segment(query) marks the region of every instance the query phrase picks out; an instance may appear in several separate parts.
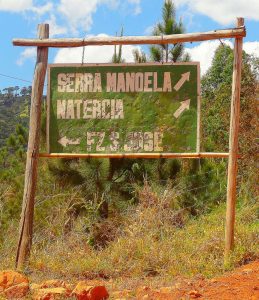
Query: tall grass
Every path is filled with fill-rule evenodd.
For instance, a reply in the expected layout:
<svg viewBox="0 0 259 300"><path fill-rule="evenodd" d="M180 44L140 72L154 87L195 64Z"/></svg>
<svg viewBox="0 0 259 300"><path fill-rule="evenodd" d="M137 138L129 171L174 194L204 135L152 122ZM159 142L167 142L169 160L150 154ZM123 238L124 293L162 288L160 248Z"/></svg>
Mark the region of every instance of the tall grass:
<svg viewBox="0 0 259 300"><path fill-rule="evenodd" d="M171 282L176 276L193 276L197 274L202 274L207 277L211 277L221 273L226 270L223 264L225 216L225 205L221 204L209 213L196 217L190 217L185 209L171 209L175 191L157 192L146 183L144 187L138 191L139 204L121 215L115 215L101 225L95 229L108 238L107 244L98 248L91 246L91 238L97 237L93 229L87 232L83 229L85 220L83 216L79 216L75 222L69 234L65 234L55 229L61 225L53 221L44 229L37 230L35 235L30 267L32 277L36 280L40 278L67 278L71 279L84 278L99 278L112 279L119 282L123 281L124 287L130 281L146 280L150 281L158 279L160 283ZM237 209L237 215L235 237L235 249L232 255L229 269L257 258L258 246L256 242L258 226L256 212L256 204L242 206L240 202ZM12 267L14 257L15 245L14 224L10 227L4 246L0 250L1 257L0 268ZM62 208L56 208L60 213L58 220L62 214Z"/></svg>

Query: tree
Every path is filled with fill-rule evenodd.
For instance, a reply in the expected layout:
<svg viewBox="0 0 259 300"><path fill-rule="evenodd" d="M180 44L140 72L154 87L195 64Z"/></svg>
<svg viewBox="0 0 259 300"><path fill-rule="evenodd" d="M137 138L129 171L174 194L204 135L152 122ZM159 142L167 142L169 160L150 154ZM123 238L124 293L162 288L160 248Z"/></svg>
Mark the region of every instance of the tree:
<svg viewBox="0 0 259 300"><path fill-rule="evenodd" d="M12 134L8 137L7 142L7 146L11 148L15 148L17 146L17 142L16 137L14 134Z"/></svg>
<svg viewBox="0 0 259 300"><path fill-rule="evenodd" d="M7 147L4 147L0 148L0 165L4 168L6 168L7 164L8 152Z"/></svg>
<svg viewBox="0 0 259 300"><path fill-rule="evenodd" d="M14 96L13 94L15 89L14 87L6 87L8 88L4 88L3 91L4 91L6 96L8 99Z"/></svg>
<svg viewBox="0 0 259 300"><path fill-rule="evenodd" d="M114 49L114 53L112 57L112 62L115 63L122 63L126 61L122 58L122 45L119 45L118 53L117 50L117 46L115 45ZM122 27L120 36L123 36L123 29ZM117 37L117 32L116 35Z"/></svg>
<svg viewBox="0 0 259 300"><path fill-rule="evenodd" d="M213 99L216 95L215 91L218 90L221 85L224 84L231 87L232 78L233 62L233 51L229 46L225 45L220 45L216 50L213 58L211 67L202 78L202 96L208 98Z"/></svg>
<svg viewBox="0 0 259 300"><path fill-rule="evenodd" d="M136 63L143 63L147 62L147 58L145 52L143 51L137 50L139 49L135 49L131 52L133 53L134 61Z"/></svg>
<svg viewBox="0 0 259 300"><path fill-rule="evenodd" d="M172 0L165 0L162 10L162 22L160 22L155 26L153 31L153 35L159 36L175 34L180 34L184 32L184 28L181 19L178 23L176 20L176 11ZM158 62L165 62L172 61L174 62L183 60L185 61L190 59L189 55L184 54L184 47L182 43L177 43L172 46L162 44L150 47L150 52L151 60Z"/></svg>
<svg viewBox="0 0 259 300"><path fill-rule="evenodd" d="M18 87L20 86L16 86L14 87L15 97L19 96L18 95L18 92L20 88Z"/></svg>
<svg viewBox="0 0 259 300"><path fill-rule="evenodd" d="M32 90L32 86L28 86L27 91L27 95L31 96Z"/></svg>
<svg viewBox="0 0 259 300"><path fill-rule="evenodd" d="M27 87L22 87L20 91L21 96L23 96L23 97L27 95Z"/></svg>
<svg viewBox="0 0 259 300"><path fill-rule="evenodd" d="M256 79L258 83L259 81L259 57L258 57L254 55L250 55L251 63L252 68L256 76Z"/></svg>
<svg viewBox="0 0 259 300"><path fill-rule="evenodd" d="M206 121L206 126L202 126L203 130L203 137L205 149L207 151L228 151L228 138L230 111L231 92L233 65L233 50L228 46L224 45L220 45L215 52L211 67L203 77L202 80L202 115ZM256 74L256 69L253 64L254 64L253 58L248 55L243 51L242 60L241 98L240 131L239 143L241 152L246 153L253 152L251 148L255 139L255 131L253 127L255 123L255 108Z"/></svg>

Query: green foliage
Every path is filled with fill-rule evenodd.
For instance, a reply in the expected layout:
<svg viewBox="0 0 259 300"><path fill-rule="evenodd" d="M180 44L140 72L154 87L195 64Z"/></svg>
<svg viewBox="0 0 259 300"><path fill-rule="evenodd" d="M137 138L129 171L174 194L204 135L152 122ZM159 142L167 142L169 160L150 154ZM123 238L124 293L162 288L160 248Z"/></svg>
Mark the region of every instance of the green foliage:
<svg viewBox="0 0 259 300"><path fill-rule="evenodd" d="M184 33L184 29L182 21L176 22L176 11L172 0L165 0L162 10L162 22L160 22L154 27L153 31L153 35L161 36L166 35L177 34ZM150 46L150 53L151 61L162 62L174 61L172 62L183 60L185 61L191 57L184 56L184 47L182 43L177 43L171 46L162 44L157 46Z"/></svg>
<svg viewBox="0 0 259 300"><path fill-rule="evenodd" d="M214 99L216 95L215 92L223 85L231 89L232 76L233 64L233 51L229 46L225 45L221 45L216 49L214 57L212 61L212 66L207 72L202 79L202 96L207 99L212 100Z"/></svg>
<svg viewBox="0 0 259 300"><path fill-rule="evenodd" d="M191 277L200 274L208 278L222 274L225 270L223 265L225 205L221 204L211 212L195 218L187 218L182 210L171 211L167 205L172 194L164 191L156 192L150 187L146 186L139 195L140 200L139 205L124 214L122 218L112 218L108 221L104 220L102 229L100 223L96 223L91 232L92 240L88 240L85 232L81 231L79 219L74 224L75 229L69 234L64 235L62 232L60 218L62 220L64 210L60 204L53 204L62 198L57 197L53 200L49 199L49 208L53 213L52 217L40 216L49 226L48 230L37 227L35 234L37 238L32 252L30 269L33 277L43 273L49 278L67 275L70 280L80 277L94 278L107 277L113 280L114 285L123 279L124 286L132 280L143 283L145 281L150 284L157 279L161 282L170 284L175 276ZM237 209L235 247L231 257L231 263L227 268L231 269L257 257L258 249L256 237L258 226L255 204L244 206L239 204ZM15 238L12 233L0 248L0 255L4 258L0 262L2 269L12 267L15 250L15 242L10 237ZM90 245L95 238L100 241L109 240L105 248L95 248ZM37 210L42 210L43 204Z"/></svg>
<svg viewBox="0 0 259 300"><path fill-rule="evenodd" d="M8 138L15 130L16 124L19 124L27 129L29 118L29 111L30 99L31 87L25 87L20 90L20 94L18 94L19 88L17 87L9 87L5 89L4 88L5 94L0 94L0 148L5 145ZM26 91L26 93L21 91Z"/></svg>
<svg viewBox="0 0 259 300"><path fill-rule="evenodd" d="M211 210L216 206L222 202L225 202L226 188L226 183L227 179L226 174L226 169L227 165L225 161L221 159L208 160L202 159L200 160L195 160L188 162L189 165L186 169L182 174L182 179L178 186L182 191L177 198L182 207L186 208L190 211L192 215L200 215L205 213Z"/></svg>
<svg viewBox="0 0 259 300"><path fill-rule="evenodd" d="M7 146L10 147L15 148L16 146L16 139L14 134L11 134L7 140Z"/></svg>
<svg viewBox="0 0 259 300"><path fill-rule="evenodd" d="M202 80L202 121L206 119L206 126L203 126L203 146L205 151L227 151L228 147L228 137L230 113L231 91L233 60L233 52L230 47L220 45L216 51L211 67L203 77ZM254 109L253 104L255 95L256 83L256 77L255 68L253 68L253 62L250 56L243 52L243 62L241 88L241 109L240 132L242 137L241 142L242 150L246 152L249 151L249 145L253 141L254 133L249 127L247 123L254 119ZM244 143L247 146L243 147Z"/></svg>
<svg viewBox="0 0 259 300"><path fill-rule="evenodd" d="M190 276L201 272L209 277L224 271L222 264L226 191L227 159L200 159L196 160L178 159L66 159L40 160L39 164L35 213L35 244L32 255L32 268L38 271L47 270L52 273L60 275L60 270L77 276L88 275L94 277L102 274L113 277L121 276L143 278L151 271L171 280L173 276L181 274ZM17 87L8 87L0 97L0 254L3 258L0 262L2 268L11 267L16 247L17 232L23 195L25 160L27 144L30 87L20 89L20 97ZM256 257L256 181L254 146L256 131L255 101L256 81L258 77L258 60L243 52L242 86L241 92L240 149L243 158L239 160L237 225L236 230L236 246L232 259L232 266L242 264L247 257ZM226 46L220 46L217 50L211 67L202 79L202 151L228 151L228 133L229 127L233 54L232 50ZM175 10L171 1L165 1L163 12L163 21L154 28L156 35L183 32L183 24L175 22ZM154 61L189 60L188 56L184 58L182 44L177 44L172 47L160 46L150 48ZM43 114L41 136L42 144L45 144L45 106L43 106ZM122 47L115 50L113 62L122 62ZM147 59L143 53L135 52L135 61L143 62Z"/></svg>
<svg viewBox="0 0 259 300"><path fill-rule="evenodd" d="M115 44L114 49L114 53L112 57L112 63L122 63L126 61L122 58L122 45L119 45L118 49L118 53L117 51L117 47ZM123 36L123 27L121 28L121 32L120 36ZM117 37L117 32L116 35Z"/></svg>
<svg viewBox="0 0 259 300"><path fill-rule="evenodd" d="M143 63L147 62L147 58L145 52L141 51L137 50L139 49L135 49L132 51L134 58L134 62L137 63Z"/></svg>

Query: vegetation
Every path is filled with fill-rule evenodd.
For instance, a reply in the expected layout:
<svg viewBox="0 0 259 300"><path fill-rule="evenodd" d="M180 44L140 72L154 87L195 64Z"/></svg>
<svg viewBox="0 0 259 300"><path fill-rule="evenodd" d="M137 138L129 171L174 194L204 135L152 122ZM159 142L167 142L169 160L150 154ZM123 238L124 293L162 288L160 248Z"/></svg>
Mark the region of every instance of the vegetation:
<svg viewBox="0 0 259 300"><path fill-rule="evenodd" d="M28 123L29 113L30 99L31 87L24 87L20 89L16 86L12 87L4 88L0 93L0 148L5 145L6 139L15 131L16 123L26 127Z"/></svg>
<svg viewBox="0 0 259 300"><path fill-rule="evenodd" d="M143 51L137 50L139 49L135 49L133 50L134 62L137 63L143 63L147 62L147 58L145 52Z"/></svg>
<svg viewBox="0 0 259 300"><path fill-rule="evenodd" d="M36 216L36 230L30 268L33 272L32 276L38 280L38 276L46 278L66 278L70 280L80 277L113 279L114 284L126 287L136 284L141 280L142 285L146 283L163 284L172 282L173 278L180 275L190 277L198 274L202 274L207 277L212 277L221 273L225 270L222 261L224 250L224 242L225 204L221 204L208 214L202 215L198 218L192 218L182 210L168 210L174 192L168 189L166 193L164 189L157 190L157 187L146 185L138 193L139 204L127 209L122 215L117 214L102 223L95 223L88 232L82 229L89 225L90 206L87 218L83 215L74 222L72 231L64 235L63 230L66 217L67 203L79 196L74 191L73 196L56 194L45 199L38 200ZM231 261L231 267L240 265L255 259L258 248L256 241L256 206L239 204L237 210L236 245ZM10 267L14 260L15 240L8 238L2 250L3 255L2 268ZM105 239L108 243L97 248L92 247L89 238L90 232L93 238L103 243ZM10 234L15 228L14 223L9 229ZM47 209L52 211L47 214L41 213ZM42 225L43 219L46 224Z"/></svg>
<svg viewBox="0 0 259 300"><path fill-rule="evenodd" d="M160 22L154 27L153 31L153 35L155 35L163 37L163 35L167 35L184 33L184 29L182 21L176 22L176 11L172 0L165 0L162 11L162 22ZM183 60L184 61L190 60L190 57L186 54L184 54L184 45L181 43L176 43L171 46L167 44L165 45L162 44L157 46L151 46L150 51L151 61L162 62L167 62L172 61L174 62Z"/></svg>
<svg viewBox="0 0 259 300"><path fill-rule="evenodd" d="M117 51L117 47L115 44L114 49L114 53L112 57L112 63L121 63L125 62L122 57L122 45L119 45L118 49L118 53ZM121 28L121 32L120 36L123 36L123 28ZM116 35L117 37L117 32Z"/></svg>
<svg viewBox="0 0 259 300"><path fill-rule="evenodd" d="M148 281L155 280L171 281L173 277L180 275L191 276L201 273L209 277L224 272L223 259L227 161L223 159L178 160L174 159L151 160L79 159L68 160L54 159L50 160L40 159L38 185L35 210L35 230L30 268L31 276L61 277L112 278L120 284L136 280ZM7 88L0 98L0 120L4 120L0 133L0 269L12 268L14 263L23 189L27 133L29 96L30 88L25 91ZM254 151L256 118L255 113L256 85L258 77L258 62L244 52L241 94L240 151L242 157L239 162L237 217L236 228L236 246L231 259L230 268L258 258L258 246L256 242L256 233L258 229L256 210L256 172ZM233 54L228 46L220 46L216 51L211 67L202 79L202 151L227 151ZM164 10L164 20L172 24L171 29L178 28L173 18L175 11L170 5L170 1L166 1L164 7L170 12L169 16ZM182 59L168 48L167 59ZM116 55L116 62L121 61L121 47ZM45 121L43 117L42 128L43 133ZM42 109L45 113L44 102Z"/></svg>

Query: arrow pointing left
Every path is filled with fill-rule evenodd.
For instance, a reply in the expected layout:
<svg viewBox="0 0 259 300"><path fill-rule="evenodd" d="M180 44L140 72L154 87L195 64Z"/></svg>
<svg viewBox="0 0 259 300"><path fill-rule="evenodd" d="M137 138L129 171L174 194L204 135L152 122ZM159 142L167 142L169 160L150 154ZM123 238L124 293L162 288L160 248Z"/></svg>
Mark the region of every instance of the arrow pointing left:
<svg viewBox="0 0 259 300"><path fill-rule="evenodd" d="M64 147L66 147L68 145L78 145L80 144L80 140L79 139L73 140L68 139L65 135L64 137L62 137L58 140L58 144L59 143Z"/></svg>

